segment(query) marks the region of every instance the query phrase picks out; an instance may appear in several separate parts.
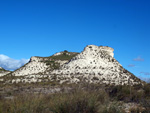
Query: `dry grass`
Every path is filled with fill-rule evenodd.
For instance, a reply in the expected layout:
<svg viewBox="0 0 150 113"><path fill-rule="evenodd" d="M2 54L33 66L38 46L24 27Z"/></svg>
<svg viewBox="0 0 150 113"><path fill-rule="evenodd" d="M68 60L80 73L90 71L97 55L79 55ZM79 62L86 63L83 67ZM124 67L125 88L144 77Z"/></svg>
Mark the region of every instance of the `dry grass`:
<svg viewBox="0 0 150 113"><path fill-rule="evenodd" d="M135 86L131 87L127 86L106 86L102 85L86 84L75 84L69 85L59 86L62 90L58 92L52 93L54 94L42 93L33 93L35 92L25 93L27 92L18 93L14 95L12 91L8 92L7 96L14 96L14 98L10 99L6 99L1 96L0 97L0 113L124 113L124 109L120 103L120 99L123 103L128 102L138 103L140 106L136 108L132 108L131 107L130 112L140 112L147 113L150 111L150 102L149 85L145 86ZM18 86L20 90L23 89L23 88L24 87ZM30 86L31 84L28 86L34 88L32 87L36 84ZM42 85L42 87L48 87L43 85ZM36 86L37 89L40 86Z"/></svg>
<svg viewBox="0 0 150 113"><path fill-rule="evenodd" d="M61 92L53 94L35 94L31 93L29 94L20 94L16 96L12 99L1 99L0 104L0 112L3 113L105 113L110 111L113 112L120 111L121 113L121 109L118 109L118 106L115 106L113 103L113 106L107 107L106 106L110 104L109 98L107 94L104 90L88 89L89 90L85 89L76 88L74 89L73 89L68 92Z"/></svg>

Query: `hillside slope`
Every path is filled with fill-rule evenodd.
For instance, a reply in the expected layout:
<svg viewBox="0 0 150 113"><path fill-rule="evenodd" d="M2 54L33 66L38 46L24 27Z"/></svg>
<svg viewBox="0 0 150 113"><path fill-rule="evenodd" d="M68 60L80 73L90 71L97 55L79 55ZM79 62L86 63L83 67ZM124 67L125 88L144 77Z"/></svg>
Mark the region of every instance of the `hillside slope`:
<svg viewBox="0 0 150 113"><path fill-rule="evenodd" d="M57 53L52 56L48 57L32 57L28 63L19 69L4 77L4 81L8 83L16 83L23 82L25 83L30 82L28 83L35 82L50 82L48 83L54 82L61 83L59 84L66 83L81 83L86 82L90 83L107 84L122 85L127 84L125 85L143 84L143 82L131 73L122 67L122 66L114 57L114 52L113 54L114 49L110 47L102 46L89 45L80 53L78 53L65 51Z"/></svg>
<svg viewBox="0 0 150 113"><path fill-rule="evenodd" d="M54 70L50 73L52 77L54 75L56 76L56 80L60 81L61 83L65 82L72 83L84 82L95 83L116 84L114 85L132 84L130 85L137 84L141 84L142 82L141 80L136 77L131 73L122 67L120 63L113 57L114 55L113 50L114 52L114 49L109 47L101 46L90 45L86 47L85 47L84 51L79 54L71 59L68 63L63 65L60 69L56 70Z"/></svg>
<svg viewBox="0 0 150 113"><path fill-rule="evenodd" d="M40 57L34 56L36 57L31 57L29 62L20 68L11 73L12 76L23 76L27 75L40 74L46 74L45 72L49 70L49 71L52 70L59 68L60 66L61 65L69 61L72 57L76 55L78 53L72 52L62 51L64 52L60 52L53 55L49 57Z"/></svg>
<svg viewBox="0 0 150 113"><path fill-rule="evenodd" d="M0 77L5 75L9 73L11 72L4 69L5 68L0 67Z"/></svg>

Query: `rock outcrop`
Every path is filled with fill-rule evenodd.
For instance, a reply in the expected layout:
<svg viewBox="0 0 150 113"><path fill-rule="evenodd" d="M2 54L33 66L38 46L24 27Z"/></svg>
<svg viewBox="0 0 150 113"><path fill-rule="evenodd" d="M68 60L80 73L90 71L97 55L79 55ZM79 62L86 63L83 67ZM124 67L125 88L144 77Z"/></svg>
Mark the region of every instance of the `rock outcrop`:
<svg viewBox="0 0 150 113"><path fill-rule="evenodd" d="M48 57L31 57L29 62L20 68L11 73L11 75L16 76L25 76L41 74L44 75L42 74L46 74L46 72L51 71L58 68L62 65L70 60L73 56L77 54L78 53L69 52L65 51L63 52L57 53L52 56Z"/></svg>
<svg viewBox="0 0 150 113"><path fill-rule="evenodd" d="M85 47L84 51L79 54L71 59L68 63L60 67L60 69L54 70L50 73L52 77L54 75L58 78L56 79L62 83L65 82L71 83L86 82L92 83L111 84L119 85L128 84L134 85L132 84L140 84L141 82L140 80L131 73L122 67L122 66L114 57L113 59L114 53L113 54L114 49L113 48L101 46L90 45L86 47Z"/></svg>
<svg viewBox="0 0 150 113"><path fill-rule="evenodd" d="M48 59L49 58L35 57L31 57L30 61L22 67L16 70L11 74L14 76L22 76L36 74L40 73L44 73L44 72L48 67L44 61Z"/></svg>
<svg viewBox="0 0 150 113"><path fill-rule="evenodd" d="M65 83L73 83L86 82L90 83L107 84L122 85L126 84L127 85L142 84L143 82L131 73L122 67L122 66L114 57L114 52L113 54L114 49L110 47L105 46L101 46L89 45L80 53L78 53L65 51L58 53L54 54L53 56L47 57L32 57L28 63L19 69L15 71L8 75L6 76L14 76L19 78L8 80L7 79L7 83L12 83L17 82L15 83L22 82L43 82L41 81L48 82L59 82L60 84Z"/></svg>

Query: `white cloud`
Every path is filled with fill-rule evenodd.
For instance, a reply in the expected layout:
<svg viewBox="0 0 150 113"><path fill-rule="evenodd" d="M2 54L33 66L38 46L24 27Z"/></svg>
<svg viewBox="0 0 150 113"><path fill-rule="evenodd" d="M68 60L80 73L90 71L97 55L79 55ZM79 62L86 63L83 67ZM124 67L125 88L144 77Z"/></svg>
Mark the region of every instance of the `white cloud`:
<svg viewBox="0 0 150 113"><path fill-rule="evenodd" d="M25 64L30 60L28 59L21 59L19 60L13 59L5 55L1 54L0 55L0 67L2 67L7 70L15 70L19 68Z"/></svg>
<svg viewBox="0 0 150 113"><path fill-rule="evenodd" d="M139 56L136 58L132 60L136 61L144 61L144 59Z"/></svg>
<svg viewBox="0 0 150 113"><path fill-rule="evenodd" d="M133 64L129 64L128 67L135 67L135 65Z"/></svg>
<svg viewBox="0 0 150 113"><path fill-rule="evenodd" d="M145 77L139 76L137 77L144 81L148 83L150 83L150 77Z"/></svg>
<svg viewBox="0 0 150 113"><path fill-rule="evenodd" d="M150 75L150 73L148 72L140 72L140 74L149 75Z"/></svg>

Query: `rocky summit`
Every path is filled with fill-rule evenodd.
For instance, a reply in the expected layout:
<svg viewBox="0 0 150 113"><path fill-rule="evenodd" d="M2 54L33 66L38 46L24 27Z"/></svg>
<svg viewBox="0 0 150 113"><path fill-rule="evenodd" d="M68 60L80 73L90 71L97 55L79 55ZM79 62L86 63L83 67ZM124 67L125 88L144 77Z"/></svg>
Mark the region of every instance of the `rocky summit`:
<svg viewBox="0 0 150 113"><path fill-rule="evenodd" d="M29 83L34 82L43 82L41 81L48 82L59 82L60 84L65 83L77 83L86 82L90 83L107 84L122 85L127 84L125 85L143 84L143 82L131 73L122 67L122 66L114 57L114 52L113 54L114 49L110 47L104 46L87 45L81 53L71 52L65 51L57 53L49 57L32 57L29 62L19 69L9 74L5 75L4 80L6 83L10 83L29 82Z"/></svg>
<svg viewBox="0 0 150 113"><path fill-rule="evenodd" d="M84 51L79 54L71 59L69 62L61 66L60 69L54 70L50 73L52 75L50 76L55 75L60 82L67 82L76 83L84 81L86 82L93 83L98 83L113 84L118 85L131 84L131 85L135 84L139 84L142 82L131 73L122 67L120 63L113 57L114 55L113 51L115 50L113 48L101 46L90 45L86 47L85 47Z"/></svg>

